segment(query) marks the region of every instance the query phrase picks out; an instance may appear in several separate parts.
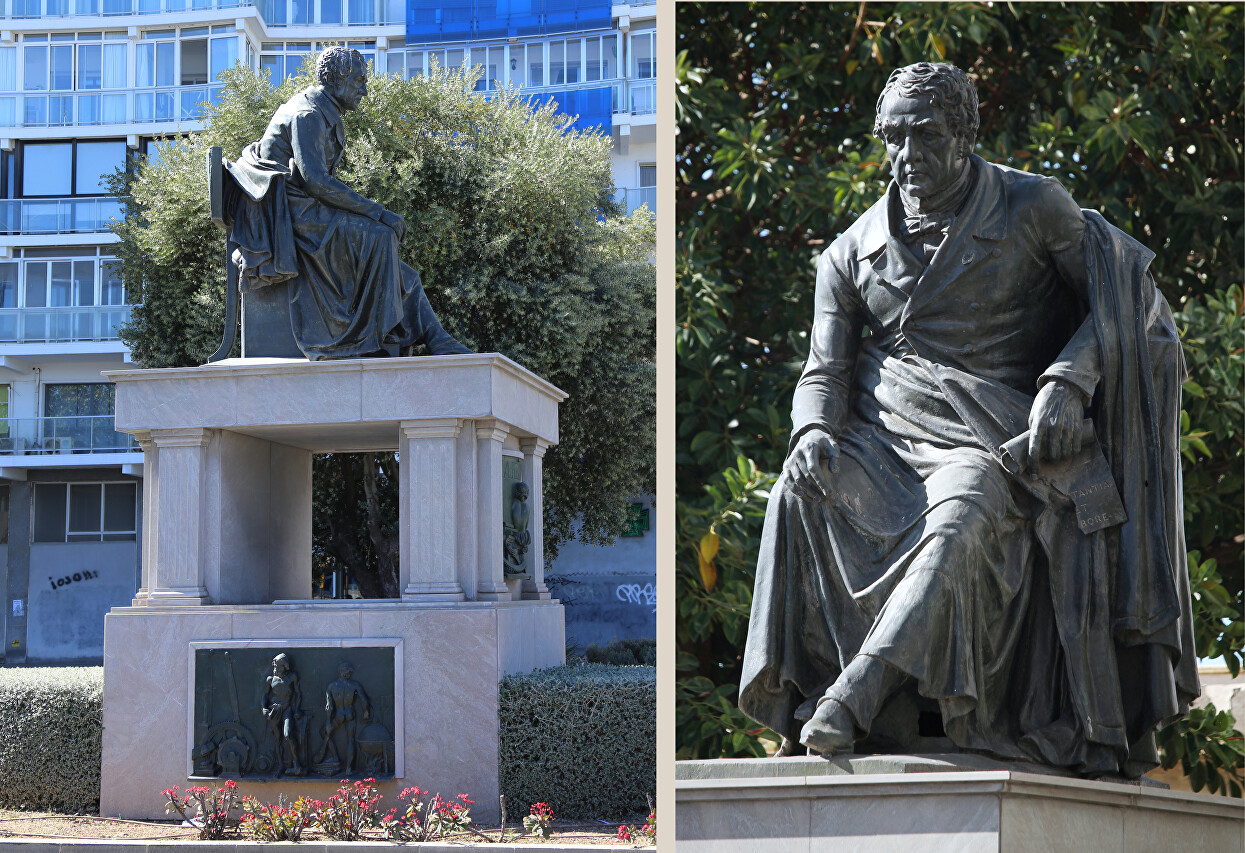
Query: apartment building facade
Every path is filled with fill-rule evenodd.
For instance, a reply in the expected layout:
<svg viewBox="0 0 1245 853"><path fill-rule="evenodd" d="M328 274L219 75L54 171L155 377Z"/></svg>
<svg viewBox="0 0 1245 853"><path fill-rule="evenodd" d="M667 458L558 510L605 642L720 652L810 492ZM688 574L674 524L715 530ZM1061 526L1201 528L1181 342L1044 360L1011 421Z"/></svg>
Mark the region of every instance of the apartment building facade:
<svg viewBox="0 0 1245 853"><path fill-rule="evenodd" d="M617 195L629 210L655 206L655 4L586 0L0 0L0 588L5 592L0 624L5 664L99 661L104 613L113 606L128 604L139 585L143 456L131 438L113 429L113 390L100 371L121 367L129 358L116 330L131 314L123 283L111 264L114 239L107 226L120 210L104 178L149 153L156 137L198 129L202 103L219 96L218 74L238 62L267 72L274 80L295 73L307 53L334 42L359 49L381 73L414 76L432 67L483 66L479 95L510 85L579 117L576 126L609 129Z"/></svg>

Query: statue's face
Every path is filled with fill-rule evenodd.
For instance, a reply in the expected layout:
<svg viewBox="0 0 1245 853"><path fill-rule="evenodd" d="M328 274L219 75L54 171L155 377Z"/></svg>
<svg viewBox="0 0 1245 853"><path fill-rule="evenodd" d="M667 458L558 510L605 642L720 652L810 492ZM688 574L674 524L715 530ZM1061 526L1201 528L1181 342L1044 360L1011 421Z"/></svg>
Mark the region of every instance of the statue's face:
<svg viewBox="0 0 1245 853"><path fill-rule="evenodd" d="M335 95L337 100L346 111L356 110L367 93L367 82L366 67L356 61L352 67L350 74L344 79L337 83Z"/></svg>
<svg viewBox="0 0 1245 853"><path fill-rule="evenodd" d="M891 91L882 102L882 131L894 178L903 191L916 198L931 197L952 184L965 166L967 160L959 154L959 140L951 131L942 112L923 99L911 99Z"/></svg>

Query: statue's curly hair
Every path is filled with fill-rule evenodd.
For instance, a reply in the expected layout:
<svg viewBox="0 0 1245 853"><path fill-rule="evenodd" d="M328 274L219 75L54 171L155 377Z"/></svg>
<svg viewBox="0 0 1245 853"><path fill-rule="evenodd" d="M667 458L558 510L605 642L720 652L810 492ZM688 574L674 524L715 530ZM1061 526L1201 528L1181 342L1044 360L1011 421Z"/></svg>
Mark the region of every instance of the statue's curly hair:
<svg viewBox="0 0 1245 853"><path fill-rule="evenodd" d="M324 50L318 60L316 68L316 78L319 84L323 86L333 85L349 76L355 67L366 67L365 61L359 51L343 46L336 46Z"/></svg>
<svg viewBox="0 0 1245 853"><path fill-rule="evenodd" d="M903 97L927 99L933 107L942 111L949 128L960 141L959 155L966 157L972 153L980 123L978 97L973 83L963 71L952 64L920 62L892 71L877 101L877 112L873 132L875 137L882 139L882 102L892 90Z"/></svg>

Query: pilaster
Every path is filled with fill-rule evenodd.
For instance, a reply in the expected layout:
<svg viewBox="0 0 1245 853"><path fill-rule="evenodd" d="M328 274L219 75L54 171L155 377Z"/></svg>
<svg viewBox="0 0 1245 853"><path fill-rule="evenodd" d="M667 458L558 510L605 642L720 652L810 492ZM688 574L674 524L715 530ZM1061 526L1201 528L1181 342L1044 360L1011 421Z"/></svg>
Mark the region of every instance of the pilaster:
<svg viewBox="0 0 1245 853"><path fill-rule="evenodd" d="M144 548L154 560L145 561L148 583L146 601L149 606L184 606L210 603L203 572L205 480L207 471L207 448L214 430L200 428L151 430L153 471L144 478L144 489L150 481L156 481L156 495L145 493L145 505L150 507Z"/></svg>
<svg viewBox="0 0 1245 853"><path fill-rule="evenodd" d="M456 457L456 440L462 423L456 418L436 418L400 422L400 455L399 566L402 597L409 600L460 601L466 597L458 580L457 511L455 491Z"/></svg>
<svg viewBox="0 0 1245 853"><path fill-rule="evenodd" d="M503 445L508 432L504 423L497 419L484 419L476 421L477 505L477 583L476 598L480 600L503 601L511 600L512 596L505 582L503 548Z"/></svg>
<svg viewBox="0 0 1245 853"><path fill-rule="evenodd" d="M549 445L546 441L534 437L522 439L519 445L523 453L523 477L529 488L529 498L531 543L529 547L528 556L531 578L524 579L521 589L521 599L526 600L551 600L551 594L544 582L543 532L543 459Z"/></svg>

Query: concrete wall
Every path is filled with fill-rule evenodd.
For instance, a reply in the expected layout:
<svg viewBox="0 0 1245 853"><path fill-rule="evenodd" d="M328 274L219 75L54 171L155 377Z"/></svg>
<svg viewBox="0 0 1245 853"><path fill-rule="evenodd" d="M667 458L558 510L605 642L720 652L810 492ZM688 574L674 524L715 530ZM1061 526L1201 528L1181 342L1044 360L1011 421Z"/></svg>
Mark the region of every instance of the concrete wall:
<svg viewBox="0 0 1245 853"><path fill-rule="evenodd" d="M29 609L27 640L27 662L40 663L89 659L97 662L103 654L104 616L113 606L128 606L135 593L136 542L35 543L30 546Z"/></svg>
<svg viewBox="0 0 1245 853"><path fill-rule="evenodd" d="M653 638L656 634L656 529L658 514L646 497L641 503L649 511L650 529L638 537L619 537L611 547L591 546L578 541L565 542L545 577L552 594L566 606L566 637L582 648L594 643L605 644L613 640L633 638Z"/></svg>

